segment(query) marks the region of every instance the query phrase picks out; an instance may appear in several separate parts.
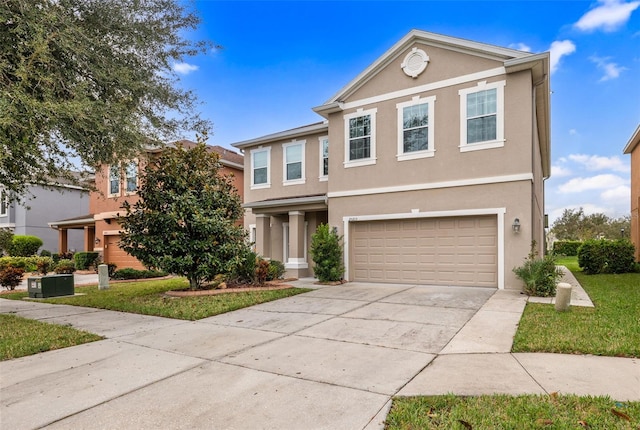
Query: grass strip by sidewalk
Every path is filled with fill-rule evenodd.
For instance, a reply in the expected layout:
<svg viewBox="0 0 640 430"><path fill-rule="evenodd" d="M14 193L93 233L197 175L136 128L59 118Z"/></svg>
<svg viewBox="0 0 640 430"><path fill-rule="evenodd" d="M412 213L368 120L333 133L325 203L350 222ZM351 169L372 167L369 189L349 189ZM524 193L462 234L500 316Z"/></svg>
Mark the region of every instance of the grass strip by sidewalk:
<svg viewBox="0 0 640 430"><path fill-rule="evenodd" d="M562 429L637 429L640 425L640 402L616 402L607 397L581 397L573 395L528 395L516 396L500 395L465 397L451 395L439 396L404 397L395 398L390 412L385 423L386 430L432 429L519 429L539 429L543 428Z"/></svg>
<svg viewBox="0 0 640 430"><path fill-rule="evenodd" d="M66 326L51 324L24 318L14 315L0 314L0 360L8 360L47 351L64 348L102 339L101 336L82 331Z"/></svg>
<svg viewBox="0 0 640 430"><path fill-rule="evenodd" d="M595 308L571 307L568 312L557 312L552 305L527 303L514 340L512 352L543 352L577 354L587 354L622 357L640 357L640 273L596 275L586 275L579 271L575 259L568 258L558 262L571 269L579 282L593 301Z"/></svg>
<svg viewBox="0 0 640 430"><path fill-rule="evenodd" d="M309 289L292 288L279 290L271 290L231 293L212 296L183 297L177 298L164 296L165 291L184 289L188 288L188 282L183 278L174 278L150 281L112 284L108 290L98 290L97 286L82 287L76 288L76 292L85 294L71 297L52 298L40 300L41 302L82 306L156 316L188 320L196 320L266 302L310 291ZM1 295L3 298L20 299L28 296L28 292Z"/></svg>

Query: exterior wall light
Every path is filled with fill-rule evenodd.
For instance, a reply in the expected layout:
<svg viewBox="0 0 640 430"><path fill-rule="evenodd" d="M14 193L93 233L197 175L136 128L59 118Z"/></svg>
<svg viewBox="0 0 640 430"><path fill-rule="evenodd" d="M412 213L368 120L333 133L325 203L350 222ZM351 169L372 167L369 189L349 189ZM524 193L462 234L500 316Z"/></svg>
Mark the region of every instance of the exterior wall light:
<svg viewBox="0 0 640 430"><path fill-rule="evenodd" d="M521 226L519 218L515 218L513 224L512 223L512 228L515 234L520 232L520 228Z"/></svg>
<svg viewBox="0 0 640 430"><path fill-rule="evenodd" d="M100 238L96 237L94 241L94 243L96 246L100 244L101 241Z"/></svg>

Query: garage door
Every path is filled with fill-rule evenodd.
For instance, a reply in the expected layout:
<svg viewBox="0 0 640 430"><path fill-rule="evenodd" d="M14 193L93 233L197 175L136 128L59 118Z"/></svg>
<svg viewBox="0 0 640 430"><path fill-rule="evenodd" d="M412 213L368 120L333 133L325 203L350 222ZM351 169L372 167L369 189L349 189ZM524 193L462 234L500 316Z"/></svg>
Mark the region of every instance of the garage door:
<svg viewBox="0 0 640 430"><path fill-rule="evenodd" d="M132 268L141 270L145 268L138 260L125 252L118 245L120 237L116 235L105 236L105 241L104 258L105 262L112 264L116 264L117 268Z"/></svg>
<svg viewBox="0 0 640 430"><path fill-rule="evenodd" d="M412 220L390 220L352 223L351 234L351 272L355 281L398 283L414 283L438 285L497 287L497 216L484 216L410 219Z"/></svg>

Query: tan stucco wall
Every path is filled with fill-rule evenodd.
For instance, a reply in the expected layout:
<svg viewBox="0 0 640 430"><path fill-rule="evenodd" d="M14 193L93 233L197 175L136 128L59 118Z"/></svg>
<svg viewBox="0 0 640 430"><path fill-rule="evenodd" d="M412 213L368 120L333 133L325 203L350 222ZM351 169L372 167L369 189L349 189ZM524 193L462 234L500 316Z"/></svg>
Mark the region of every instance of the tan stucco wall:
<svg viewBox="0 0 640 430"><path fill-rule="evenodd" d="M381 71L367 82L364 86L358 89L343 101L352 101L374 96L391 91L395 91L440 81L454 77L478 72L499 67L504 65L497 61L485 58L475 57L433 46L429 46L422 43L415 43L402 52ZM429 57L429 62L425 71L416 78L408 77L402 70L401 65L407 53L411 52L413 47L423 50Z"/></svg>
<svg viewBox="0 0 640 430"><path fill-rule="evenodd" d="M506 208L504 217L505 289L522 289L522 285L512 272L512 268L521 265L529 252L531 242L532 230L535 228L529 220L531 212L531 181L520 181L506 184L481 185L433 190L416 191L369 196L361 196L334 198L329 199L329 225L338 228L339 234L344 235L343 218L353 216L391 214L410 214L415 208L422 212L431 212L461 210L473 210L495 208ZM520 218L521 230L519 234L513 233L511 226L515 218Z"/></svg>

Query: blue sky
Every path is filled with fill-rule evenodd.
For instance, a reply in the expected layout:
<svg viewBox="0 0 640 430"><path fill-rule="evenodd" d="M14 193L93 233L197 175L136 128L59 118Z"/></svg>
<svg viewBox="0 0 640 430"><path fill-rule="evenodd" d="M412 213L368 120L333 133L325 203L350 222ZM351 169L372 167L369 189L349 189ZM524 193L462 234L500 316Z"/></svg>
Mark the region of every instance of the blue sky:
<svg viewBox="0 0 640 430"><path fill-rule="evenodd" d="M566 208L583 207L587 213L601 212L614 217L626 215L630 212L630 157L621 152L640 121L640 0L599 0L595 1L325 1L258 1L196 1L195 5L204 22L193 37L210 39L223 47L206 55L185 59L184 63L173 65L184 87L197 93L202 102L203 115L215 124L208 143L229 147L231 143L323 120L311 110L328 99L412 29L416 29L534 52L550 51L552 60L551 82L552 176L546 183L546 210L552 221Z"/></svg>

